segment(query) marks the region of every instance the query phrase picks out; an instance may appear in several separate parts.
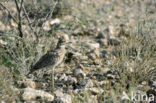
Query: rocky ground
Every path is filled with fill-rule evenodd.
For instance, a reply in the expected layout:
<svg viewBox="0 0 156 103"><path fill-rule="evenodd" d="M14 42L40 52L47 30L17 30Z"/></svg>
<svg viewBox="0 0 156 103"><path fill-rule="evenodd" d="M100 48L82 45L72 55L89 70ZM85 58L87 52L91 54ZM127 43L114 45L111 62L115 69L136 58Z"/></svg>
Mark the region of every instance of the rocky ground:
<svg viewBox="0 0 156 103"><path fill-rule="evenodd" d="M70 8L64 8L63 15L52 18L47 21L43 27L43 31L38 34L38 43L33 33L28 27L27 23L23 23L23 28L24 36L21 40L17 35L17 24L8 18L4 17L8 14L2 10L0 12L1 17L0 20L0 56L3 58L0 61L1 66L0 81L0 95L2 103L48 103L52 102L57 103L118 103L145 102L155 103L156 97L156 41L155 43L156 35L156 1L152 0L97 0L80 0L76 1L66 2L70 4ZM62 64L55 69L55 91L53 96L51 93L51 80L49 70L50 68L37 71L33 74L27 75L31 66L36 63L38 59L50 49L55 48L58 37L61 34L68 34L70 42L67 46L67 52ZM11 7L9 8L15 16L17 12L12 2L7 2L6 6ZM130 98L127 99L123 98L125 94ZM42 27L36 26L37 30ZM21 46L16 46L18 42ZM143 95L146 98L142 98Z"/></svg>

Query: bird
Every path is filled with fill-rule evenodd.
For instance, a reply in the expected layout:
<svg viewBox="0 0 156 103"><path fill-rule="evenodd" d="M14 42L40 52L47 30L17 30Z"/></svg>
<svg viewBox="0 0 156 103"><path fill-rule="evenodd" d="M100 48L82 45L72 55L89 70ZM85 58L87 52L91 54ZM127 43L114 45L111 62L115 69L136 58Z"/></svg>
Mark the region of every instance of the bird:
<svg viewBox="0 0 156 103"><path fill-rule="evenodd" d="M33 68L31 68L29 73L27 74L31 74L36 71L42 69L46 67L51 68L51 81L52 89L51 87L52 91L52 94L54 94L54 70L63 60L65 56L66 52L66 47L65 49L68 39L69 39L67 34L65 34L61 36L58 40L56 48L51 50L47 51L47 53L42 56L41 57L36 63L36 64L31 67Z"/></svg>

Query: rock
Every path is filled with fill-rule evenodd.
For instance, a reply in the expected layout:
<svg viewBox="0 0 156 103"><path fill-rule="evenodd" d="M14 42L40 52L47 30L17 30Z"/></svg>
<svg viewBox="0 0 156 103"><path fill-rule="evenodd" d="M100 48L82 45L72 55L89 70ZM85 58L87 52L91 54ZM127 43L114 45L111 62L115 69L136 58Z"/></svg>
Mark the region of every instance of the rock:
<svg viewBox="0 0 156 103"><path fill-rule="evenodd" d="M99 43L90 43L90 48L97 49L100 47Z"/></svg>
<svg viewBox="0 0 156 103"><path fill-rule="evenodd" d="M101 67L100 72L104 74L109 74L107 73L111 72L111 69L109 68L102 68Z"/></svg>
<svg viewBox="0 0 156 103"><path fill-rule="evenodd" d="M0 21L0 26L1 30L6 30L6 26ZM1 34L3 33L2 31Z"/></svg>
<svg viewBox="0 0 156 103"><path fill-rule="evenodd" d="M94 80L100 80L100 81L104 79L104 77L102 73L102 72L99 71L99 72L93 74L89 76L93 81ZM91 76L92 77L90 77L90 76Z"/></svg>
<svg viewBox="0 0 156 103"><path fill-rule="evenodd" d="M74 19L72 18L74 17L70 15L66 15L65 17L64 15L63 21L66 21Z"/></svg>
<svg viewBox="0 0 156 103"><path fill-rule="evenodd" d="M65 84L68 85L72 85L77 83L77 79L73 77L69 77Z"/></svg>
<svg viewBox="0 0 156 103"><path fill-rule="evenodd" d="M10 25L15 28L19 27L18 26L17 23L15 23L11 18L11 22Z"/></svg>
<svg viewBox="0 0 156 103"><path fill-rule="evenodd" d="M93 49L95 50L91 50L87 55L89 59L90 58L93 62L94 65L98 65L101 64L100 54L98 49Z"/></svg>
<svg viewBox="0 0 156 103"><path fill-rule="evenodd" d="M63 75L62 73L60 77L60 75L56 76L55 80L57 80L55 82L59 85L72 85L77 83L77 79L75 77L71 77L71 75L69 75L67 76L64 72Z"/></svg>
<svg viewBox="0 0 156 103"><path fill-rule="evenodd" d="M56 96L57 97L62 97L64 95L62 91L63 90L58 89L54 92Z"/></svg>
<svg viewBox="0 0 156 103"><path fill-rule="evenodd" d="M74 96L76 94L78 94L82 92L82 89L77 89L73 90L73 92Z"/></svg>
<svg viewBox="0 0 156 103"><path fill-rule="evenodd" d="M77 52L75 52L73 56L75 59L78 59L85 60L89 58L87 56L83 56L81 53Z"/></svg>
<svg viewBox="0 0 156 103"><path fill-rule="evenodd" d="M78 29L77 30L73 30L75 31L71 34L74 36L83 36L84 34L84 32Z"/></svg>
<svg viewBox="0 0 156 103"><path fill-rule="evenodd" d="M51 21L50 20L50 25L59 24L61 23L61 20L57 18L55 19Z"/></svg>
<svg viewBox="0 0 156 103"><path fill-rule="evenodd" d="M83 64L78 64L78 66L74 69L80 69L84 70L84 68Z"/></svg>
<svg viewBox="0 0 156 103"><path fill-rule="evenodd" d="M115 79L115 76L111 74L107 74L107 79Z"/></svg>
<svg viewBox="0 0 156 103"><path fill-rule="evenodd" d="M65 73L64 73L60 76L62 77L59 77L58 81L62 82L63 80L64 82L68 80L68 75L67 77Z"/></svg>
<svg viewBox="0 0 156 103"><path fill-rule="evenodd" d="M89 80L84 80L79 83L81 85L79 86L84 86L85 88L89 88L93 87L94 84L93 83L91 79L87 79Z"/></svg>
<svg viewBox="0 0 156 103"><path fill-rule="evenodd" d="M89 99L88 97L87 103L99 103L97 96L98 95L91 95Z"/></svg>
<svg viewBox="0 0 156 103"><path fill-rule="evenodd" d="M63 36L67 42L71 41L69 39L69 35L64 33L65 34L60 34Z"/></svg>
<svg viewBox="0 0 156 103"><path fill-rule="evenodd" d="M54 96L46 92L41 90L37 90L30 88L25 88L24 91L23 96L22 94L23 100L29 101L34 100L37 98L41 98L41 100L45 101L50 102L54 100Z"/></svg>
<svg viewBox="0 0 156 103"><path fill-rule="evenodd" d="M120 41L118 39L114 38L109 38L107 42L108 42L108 46L109 45L117 46L120 45Z"/></svg>
<svg viewBox="0 0 156 103"><path fill-rule="evenodd" d="M104 90L100 88L96 88L95 87L87 89L94 95L101 94L102 94Z"/></svg>
<svg viewBox="0 0 156 103"><path fill-rule="evenodd" d="M86 76L87 75L83 72L82 68L83 70L83 66L81 65L79 65L74 69L73 74L77 79L82 79L80 78L84 79Z"/></svg>
<svg viewBox="0 0 156 103"><path fill-rule="evenodd" d="M111 36L115 36L116 32L117 32L114 26L113 25L109 25L109 29L108 27L109 31L109 32Z"/></svg>
<svg viewBox="0 0 156 103"><path fill-rule="evenodd" d="M31 79L24 79L20 81L18 81L14 84L16 84L18 88L28 88L26 87L32 88L36 88L36 86L35 82Z"/></svg>
<svg viewBox="0 0 156 103"><path fill-rule="evenodd" d="M143 85L147 85L149 83L146 81L142 81L141 84Z"/></svg>
<svg viewBox="0 0 156 103"><path fill-rule="evenodd" d="M83 78L83 80L86 76L86 74L81 70L83 69L75 69L74 72L74 76L77 78Z"/></svg>
<svg viewBox="0 0 156 103"><path fill-rule="evenodd" d="M99 50L95 49L93 50L91 50L88 54L88 58L93 59L91 60L95 60L99 58L100 56Z"/></svg>
<svg viewBox="0 0 156 103"><path fill-rule="evenodd" d="M104 57L104 58L108 56L109 52L108 54L108 51L103 49L103 50L100 51L100 57Z"/></svg>
<svg viewBox="0 0 156 103"><path fill-rule="evenodd" d="M0 40L0 45L4 45L4 46L8 44L8 43L2 40ZM0 33L0 35L1 35L1 34Z"/></svg>
<svg viewBox="0 0 156 103"><path fill-rule="evenodd" d="M101 59L97 59L93 61L93 64L96 65L101 65L102 63L101 64Z"/></svg>
<svg viewBox="0 0 156 103"><path fill-rule="evenodd" d="M99 43L92 42L88 42L84 41L86 42L82 42L82 45L85 47L87 47L91 49L92 50L97 49L101 46L100 45Z"/></svg>
<svg viewBox="0 0 156 103"><path fill-rule="evenodd" d="M103 86L101 85L106 85L110 83L110 81L106 80L99 82L99 85Z"/></svg>
<svg viewBox="0 0 156 103"><path fill-rule="evenodd" d="M65 94L62 96L57 98L54 102L55 103L72 103L72 97L70 95L66 94Z"/></svg>

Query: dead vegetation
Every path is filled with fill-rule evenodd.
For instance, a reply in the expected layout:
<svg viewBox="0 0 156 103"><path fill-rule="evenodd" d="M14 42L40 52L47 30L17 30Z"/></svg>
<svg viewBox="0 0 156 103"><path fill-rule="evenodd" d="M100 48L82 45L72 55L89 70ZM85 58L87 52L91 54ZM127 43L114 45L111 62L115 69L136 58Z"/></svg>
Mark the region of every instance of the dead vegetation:
<svg viewBox="0 0 156 103"><path fill-rule="evenodd" d="M123 92L131 98L131 92L137 93L143 93L148 95L152 94L156 97L156 43L155 41L156 37L155 32L156 34L156 3L152 0L146 0L142 1L136 0L88 0L47 0L49 1L41 0L31 0L28 2L21 0L10 1L0 1L0 60L0 100L7 103L12 102L28 102L37 101L42 103L49 102L74 103L116 103L114 102L128 103L137 100L122 100ZM50 75L49 71L41 70L37 71L31 75L26 75L30 70L31 66L35 64L39 58L47 52L55 47L58 39L61 34L67 34L69 38L69 42L66 48L67 52L65 56L64 61L55 71L54 80L55 78L55 96L51 95ZM32 89L33 95L28 95Z"/></svg>

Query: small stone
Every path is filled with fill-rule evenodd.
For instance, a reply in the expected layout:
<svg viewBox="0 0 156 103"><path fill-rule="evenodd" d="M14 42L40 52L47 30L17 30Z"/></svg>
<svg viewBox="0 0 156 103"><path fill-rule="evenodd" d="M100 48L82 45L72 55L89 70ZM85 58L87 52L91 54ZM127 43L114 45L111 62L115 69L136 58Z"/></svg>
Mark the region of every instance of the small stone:
<svg viewBox="0 0 156 103"><path fill-rule="evenodd" d="M74 69L79 69L84 70L84 66L82 64L78 64L78 66Z"/></svg>
<svg viewBox="0 0 156 103"><path fill-rule="evenodd" d="M61 20L57 18L55 19L51 21L50 20L50 25L59 24L61 23Z"/></svg>
<svg viewBox="0 0 156 103"><path fill-rule="evenodd" d="M77 79L82 79L80 78L84 79L86 76L86 75L83 71L82 69L76 69L78 68L74 69L73 74Z"/></svg>
<svg viewBox="0 0 156 103"><path fill-rule="evenodd" d="M0 40L0 46L2 44L3 45L7 45L8 43L2 40Z"/></svg>
<svg viewBox="0 0 156 103"><path fill-rule="evenodd" d="M98 83L101 85L105 85L111 83L107 80L105 80Z"/></svg>
<svg viewBox="0 0 156 103"><path fill-rule="evenodd" d="M87 103L99 103L97 96L98 95L91 95L89 99L88 97Z"/></svg>
<svg viewBox="0 0 156 103"><path fill-rule="evenodd" d="M96 65L101 65L102 63L101 64L101 59L98 59L94 60L93 64Z"/></svg>
<svg viewBox="0 0 156 103"><path fill-rule="evenodd" d="M6 28L6 27L0 20L0 26L1 30L5 30ZM2 32L1 31L1 33L2 33Z"/></svg>
<svg viewBox="0 0 156 103"><path fill-rule="evenodd" d="M100 55L99 50L95 49L93 50L92 50L88 53L88 57L93 60L95 60L100 57Z"/></svg>
<svg viewBox="0 0 156 103"><path fill-rule="evenodd" d="M62 74L60 78L59 77L58 81L67 81L68 79L68 75L67 77L65 73L63 74Z"/></svg>
<svg viewBox="0 0 156 103"><path fill-rule="evenodd" d="M90 48L98 49L100 47L99 43L91 43L90 46Z"/></svg>
<svg viewBox="0 0 156 103"><path fill-rule="evenodd" d="M109 26L109 31L110 35L115 36L116 32L115 27L112 25Z"/></svg>
<svg viewBox="0 0 156 103"><path fill-rule="evenodd" d="M84 32L79 30L75 30L72 34L74 36L83 36L84 34Z"/></svg>
<svg viewBox="0 0 156 103"><path fill-rule="evenodd" d="M72 20L73 18L73 16L69 15L66 16L62 19L65 21Z"/></svg>
<svg viewBox="0 0 156 103"><path fill-rule="evenodd" d="M73 93L74 95L80 93L81 89L77 89L73 90Z"/></svg>
<svg viewBox="0 0 156 103"><path fill-rule="evenodd" d="M31 79L25 79L21 81L17 81L16 84L18 88L28 88L26 87L32 88L36 88L36 86L35 82Z"/></svg>
<svg viewBox="0 0 156 103"><path fill-rule="evenodd" d="M66 82L67 85L72 85L77 83L77 79L73 77L69 77L67 81Z"/></svg>
<svg viewBox="0 0 156 103"><path fill-rule="evenodd" d="M64 33L65 34L61 34L61 36L63 36L66 41L69 41L69 35Z"/></svg>
<svg viewBox="0 0 156 103"><path fill-rule="evenodd" d="M100 44L95 42L88 42L84 41L86 42L82 42L82 45L91 49L91 50L98 49L100 48Z"/></svg>
<svg viewBox="0 0 156 103"><path fill-rule="evenodd" d="M143 90L145 87L144 85L140 84L137 86L138 91L139 90Z"/></svg>
<svg viewBox="0 0 156 103"><path fill-rule="evenodd" d="M62 96L57 98L54 102L57 103L72 103L72 97L70 95L66 94L65 94Z"/></svg>
<svg viewBox="0 0 156 103"><path fill-rule="evenodd" d="M148 84L147 81L142 81L141 85L142 84L143 85L147 85Z"/></svg>
<svg viewBox="0 0 156 103"><path fill-rule="evenodd" d="M94 88L89 88L89 90L93 95L102 94L104 90L100 88L98 88L92 87Z"/></svg>
<svg viewBox="0 0 156 103"><path fill-rule="evenodd" d="M120 45L120 41L118 39L114 38L110 38L109 40L108 38L108 45L112 45L115 46Z"/></svg>
<svg viewBox="0 0 156 103"><path fill-rule="evenodd" d="M58 89L54 92L57 98L58 97L62 97L64 95L62 91L59 89Z"/></svg>
<svg viewBox="0 0 156 103"><path fill-rule="evenodd" d="M101 72L105 74L106 72L106 74L110 72L111 71L110 68L101 68L100 71Z"/></svg>
<svg viewBox="0 0 156 103"><path fill-rule="evenodd" d="M18 26L17 23L15 23L11 18L11 26L15 28L19 27Z"/></svg>
<svg viewBox="0 0 156 103"><path fill-rule="evenodd" d="M104 57L104 58L108 56L108 51L103 49L103 50L100 51L100 57Z"/></svg>
<svg viewBox="0 0 156 103"><path fill-rule="evenodd" d="M80 82L80 86L84 86L85 88L89 88L93 87L94 84L93 84L92 80L88 79L89 80L84 80Z"/></svg>
<svg viewBox="0 0 156 103"><path fill-rule="evenodd" d="M107 78L110 79L115 79L115 76L111 74L107 74Z"/></svg>
<svg viewBox="0 0 156 103"><path fill-rule="evenodd" d="M45 101L49 102L54 100L54 96L46 92L41 90L37 90L30 88L25 88L24 91L23 96L22 94L23 100L29 101L34 100L39 97L43 100L47 100Z"/></svg>

